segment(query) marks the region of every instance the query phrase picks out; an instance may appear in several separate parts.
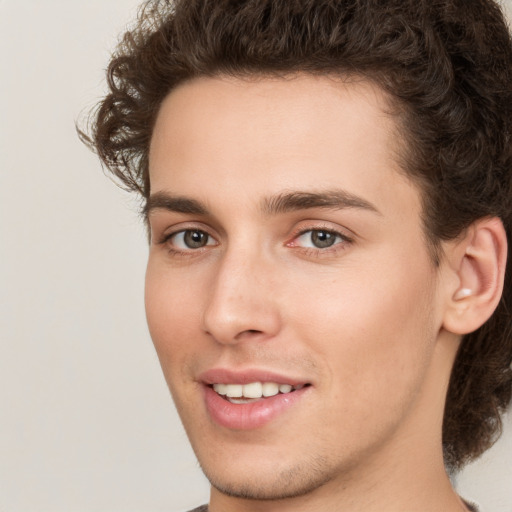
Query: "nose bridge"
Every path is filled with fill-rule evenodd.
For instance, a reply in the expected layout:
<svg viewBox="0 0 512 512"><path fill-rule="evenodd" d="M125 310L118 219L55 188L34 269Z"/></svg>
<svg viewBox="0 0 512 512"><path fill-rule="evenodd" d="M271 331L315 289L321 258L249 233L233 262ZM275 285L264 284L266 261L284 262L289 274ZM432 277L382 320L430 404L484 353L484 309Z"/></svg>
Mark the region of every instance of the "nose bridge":
<svg viewBox="0 0 512 512"><path fill-rule="evenodd" d="M207 303L204 311L204 329L220 343L235 343L249 337L269 337L275 335L279 329L280 315L272 293L272 267L269 261L265 261L260 251L248 249L241 246L233 246L228 249L218 261L216 271L210 284L211 288Z"/></svg>

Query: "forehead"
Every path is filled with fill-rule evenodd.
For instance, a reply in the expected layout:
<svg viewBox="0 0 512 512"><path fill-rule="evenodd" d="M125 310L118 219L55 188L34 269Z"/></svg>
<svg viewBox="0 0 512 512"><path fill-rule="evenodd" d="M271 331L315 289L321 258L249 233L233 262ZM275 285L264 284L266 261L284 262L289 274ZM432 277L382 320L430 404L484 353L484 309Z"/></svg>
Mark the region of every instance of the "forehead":
<svg viewBox="0 0 512 512"><path fill-rule="evenodd" d="M372 201L379 196L386 196L392 208L397 187L410 193L411 185L398 165L399 139L396 118L392 115L388 96L375 85L363 80L298 75L292 77L270 78L200 78L184 84L171 92L162 104L155 126L149 154L151 193L163 191L200 198L204 203L227 200L244 208L257 196L264 197L295 189L306 190L339 188Z"/></svg>

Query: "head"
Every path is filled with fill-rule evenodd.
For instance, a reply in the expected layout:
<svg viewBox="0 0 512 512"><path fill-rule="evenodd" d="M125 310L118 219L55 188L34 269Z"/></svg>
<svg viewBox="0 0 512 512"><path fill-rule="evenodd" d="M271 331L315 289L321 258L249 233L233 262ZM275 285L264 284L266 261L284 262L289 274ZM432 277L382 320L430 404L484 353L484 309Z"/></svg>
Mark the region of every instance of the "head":
<svg viewBox="0 0 512 512"><path fill-rule="evenodd" d="M166 146L179 163L180 148L192 148L186 132L199 129L203 107L205 127L213 127L207 116L215 116L227 134L230 126L222 121L222 108L254 116L255 132L239 125L243 117L231 119L231 139L240 134L239 148L250 135L266 151L273 143L258 130L264 108L294 112L303 104L323 118L311 119L302 133L304 144L288 151L298 155L311 134L324 123L329 134L315 141L325 157L324 139L351 140L351 126L371 132L372 126L359 121L380 119L380 130L359 154L384 161L382 174L363 175L371 160L358 161L353 151L361 141L345 144L343 158L354 160L355 175L339 170L352 195L342 200L358 202L345 210L375 217L373 198L378 196L385 202L374 207L393 210L393 197L381 192L390 182L416 220L417 232L410 225L409 252L404 245L395 254L397 265L416 267L408 277L384 269L392 254L378 260L369 282L351 283L353 310L336 294L337 264L321 272L328 299L321 302L321 311L297 309L294 314L323 316L330 303L329 322L341 311L356 319L368 296L357 296L356 288L375 286L376 293L397 285L395 300L406 299L417 304L413 309L388 310L385 297L369 305L357 324L339 325L353 346L338 356L346 361L359 337L377 338L386 318L412 320L403 330L410 339L422 338L422 349L401 360L406 338L386 351L369 343L365 350L384 351L374 367L393 360L410 369L408 392L390 408L412 407L429 370L425 362L435 358L436 310L428 305L439 302L439 279L452 266L446 253L477 233L483 222L499 223L510 241L512 232L512 45L500 8L490 0L403 1L315 0L279 1L179 0L147 2L136 27L126 34L110 64L108 75L110 91L95 113L89 140L109 170L128 188L142 196L145 215L169 198L151 196L159 191L189 197L200 182L189 181L193 170L189 163L177 164L176 176L167 182ZM455 362L451 365L441 428L446 465L457 467L478 456L493 443L500 431L500 414L510 402L512 390L512 277L509 263L494 305L471 328L452 320L450 333L457 337ZM181 214L221 219L222 190L231 208L226 214L245 217L244 208L252 209L247 191L229 187L243 177L236 173L220 177L224 188L211 193L201 192L202 204L181 203ZM247 187L266 200L270 210L315 200L306 196L281 197L294 181L293 174L278 167L258 181L256 167L245 167ZM296 351L280 348L277 354L300 376L307 372L322 385L323 361L338 357L314 340L312 350L299 346ZM262 280L246 290L266 288L288 304L301 290L294 288L292 271L286 280L271 270L271 260L244 254ZM341 199L331 195L336 174L309 176L296 160L296 179L304 193L313 189L327 202ZM201 313L201 331L218 342L233 335L216 323L211 293ZM153 297L150 284L148 298L148 319L156 345L169 334L154 318L171 314ZM268 325L247 327L245 337L276 337L282 317L266 310ZM316 225L310 223L303 228L336 238L335 245L349 244L350 230L334 236L335 219ZM356 353L361 390L350 390L370 402L377 391L365 380L368 375ZM204 248L212 254L227 228L224 223L203 222L214 230ZM195 298L172 289L172 308L178 312ZM167 377L183 417L187 414L175 377ZM211 149L212 172L220 176L222 159ZM195 368L193 358L180 361L194 372L206 371L206 361ZM218 267L215 280L204 270L197 270L213 289L222 267ZM271 362L272 352L249 352L264 362ZM364 333L356 329L371 323L376 318L378 329ZM295 327L313 338L315 333L297 319ZM382 337L392 341L398 329L396 325ZM285 239L292 249L303 234ZM165 373L167 353L161 347L159 353ZM226 141L226 154L234 156L236 149ZM187 324L179 334L194 337ZM417 296L414 286L425 286L425 292ZM341 365L340 372L356 371L352 367ZM233 263L230 271L245 273ZM237 355L244 364L249 353ZM353 417L364 418L364 407ZM267 307L260 300L253 309ZM189 116L197 121L187 128ZM290 134L294 123L284 124ZM404 215L395 211L395 222ZM255 443L242 436L240 442ZM225 144L218 137L217 148Z"/></svg>

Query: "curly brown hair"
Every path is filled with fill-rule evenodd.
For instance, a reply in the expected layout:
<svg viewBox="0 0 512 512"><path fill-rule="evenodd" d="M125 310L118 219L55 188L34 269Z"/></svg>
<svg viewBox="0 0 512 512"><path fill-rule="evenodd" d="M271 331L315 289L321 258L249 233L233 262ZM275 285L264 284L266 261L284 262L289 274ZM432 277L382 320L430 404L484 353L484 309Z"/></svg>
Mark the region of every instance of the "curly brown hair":
<svg viewBox="0 0 512 512"><path fill-rule="evenodd" d="M318 75L359 75L379 85L390 95L399 113L405 149L401 163L405 171L422 189L424 226L436 261L440 241L453 239L477 219L494 215L502 219L508 238L512 241L512 43L502 12L493 0L151 0L143 5L136 26L124 35L108 67L108 94L92 114L87 132L80 136L96 150L105 165L126 188L137 192L146 200L149 194L148 153L155 119L162 101L175 86L199 76L231 75L235 76L307 73ZM501 431L500 413L509 405L512 393L512 282L510 250L503 298L491 319L477 331L465 336L455 362L447 397L443 428L443 443L447 465L455 469L480 455L495 441Z"/></svg>

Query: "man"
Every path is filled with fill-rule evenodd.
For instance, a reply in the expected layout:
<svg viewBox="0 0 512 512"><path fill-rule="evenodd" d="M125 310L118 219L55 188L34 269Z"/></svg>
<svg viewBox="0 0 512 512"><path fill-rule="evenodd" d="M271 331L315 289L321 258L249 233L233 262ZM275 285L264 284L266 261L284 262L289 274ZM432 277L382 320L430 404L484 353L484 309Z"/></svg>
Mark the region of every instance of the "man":
<svg viewBox="0 0 512 512"><path fill-rule="evenodd" d="M149 328L170 389L193 448L212 486L209 512L252 511L458 511L475 509L453 491L447 473L479 455L495 441L512 389L511 277L507 257L512 221L512 45L499 7L489 0L245 0L178 0L146 3L137 26L126 35L109 67L109 93L95 114L90 141L108 168L130 189L142 194L151 245L146 278L146 306Z"/></svg>

